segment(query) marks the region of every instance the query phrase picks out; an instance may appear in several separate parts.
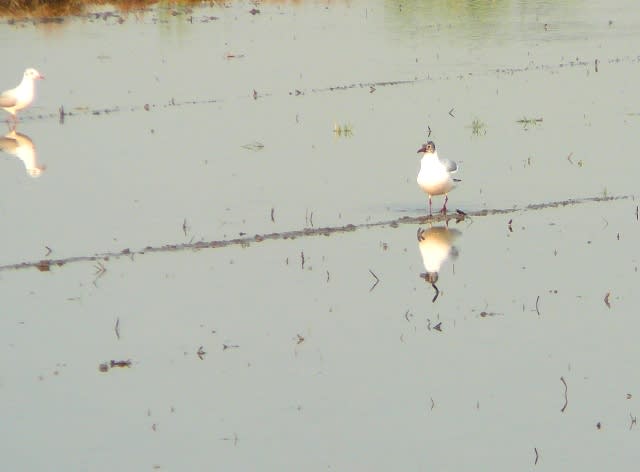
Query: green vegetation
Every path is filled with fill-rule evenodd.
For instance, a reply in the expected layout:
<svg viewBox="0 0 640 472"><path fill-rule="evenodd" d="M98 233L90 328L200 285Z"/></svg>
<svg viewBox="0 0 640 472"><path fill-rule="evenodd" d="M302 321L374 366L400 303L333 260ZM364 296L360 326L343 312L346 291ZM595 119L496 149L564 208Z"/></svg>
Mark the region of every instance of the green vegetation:
<svg viewBox="0 0 640 472"><path fill-rule="evenodd" d="M536 126L542 123L543 122L543 118L531 118L523 117L522 119L516 120L516 122L522 125L525 130L526 130L531 126Z"/></svg>
<svg viewBox="0 0 640 472"><path fill-rule="evenodd" d="M353 129L352 125L348 123L344 124L342 124L334 123L334 127L333 131L336 136L343 137L341 136L347 137L351 137L353 133Z"/></svg>
<svg viewBox="0 0 640 472"><path fill-rule="evenodd" d="M472 131L472 135L476 136L485 135L487 134L487 128L485 123L480 120L476 118L472 122L470 126L470 127Z"/></svg>

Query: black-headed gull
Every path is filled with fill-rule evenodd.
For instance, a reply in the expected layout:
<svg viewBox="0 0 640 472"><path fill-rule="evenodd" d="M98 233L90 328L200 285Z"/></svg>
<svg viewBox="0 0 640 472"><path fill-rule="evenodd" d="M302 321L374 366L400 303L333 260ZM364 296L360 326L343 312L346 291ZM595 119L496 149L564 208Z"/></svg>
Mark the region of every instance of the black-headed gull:
<svg viewBox="0 0 640 472"><path fill-rule="evenodd" d="M448 199L448 192L454 188L455 182L451 175L457 171L458 167L456 163L438 156L435 145L433 141L427 141L417 152L423 154L420 170L417 179L417 183L424 192L428 194L429 200L429 215L432 215L432 196L437 195L445 195L444 204L440 212L446 214L447 211L446 206Z"/></svg>
<svg viewBox="0 0 640 472"><path fill-rule="evenodd" d="M33 101L35 97L35 80L44 79L43 75L33 68L29 68L25 70L22 81L17 87L5 91L0 94L0 107L10 113L15 127L17 120L17 112L29 106Z"/></svg>

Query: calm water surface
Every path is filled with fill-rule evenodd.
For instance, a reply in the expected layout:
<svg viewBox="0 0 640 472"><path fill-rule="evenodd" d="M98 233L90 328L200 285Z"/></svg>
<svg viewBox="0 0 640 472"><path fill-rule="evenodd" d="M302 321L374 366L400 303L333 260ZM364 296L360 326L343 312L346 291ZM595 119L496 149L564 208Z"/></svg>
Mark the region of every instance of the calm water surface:
<svg viewBox="0 0 640 472"><path fill-rule="evenodd" d="M599 470L615 461L625 470L636 465L640 384L637 377L638 235L637 200L639 102L640 12L633 1L500 2L321 2L259 4L260 14L250 15L251 2L189 9L160 7L123 16L68 18L62 25L0 22L0 47L7 65L0 72L1 90L16 85L25 67L34 66L48 77L38 85L38 101L21 115L22 153L0 152L0 416L1 462L5 470L288 470L479 470ZM398 219L424 215L427 201L415 183L421 145L429 129L441 155L460 161L462 182L450 195L449 206L469 213L497 209L517 210L445 223ZM216 249L170 251L64 264L47 271L8 268L14 264L268 233L399 220L343 233L231 245ZM613 195L627 198L521 210L531 204ZM131 360L131 367L98 369L112 360ZM436 271L438 293L422 276ZM71 114L59 123L59 107Z"/></svg>

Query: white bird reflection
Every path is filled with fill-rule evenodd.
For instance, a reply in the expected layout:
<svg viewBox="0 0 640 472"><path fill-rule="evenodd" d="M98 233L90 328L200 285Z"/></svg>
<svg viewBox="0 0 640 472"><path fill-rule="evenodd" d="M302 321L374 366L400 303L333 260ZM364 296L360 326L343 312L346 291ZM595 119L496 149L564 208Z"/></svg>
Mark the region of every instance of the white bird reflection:
<svg viewBox="0 0 640 472"><path fill-rule="evenodd" d="M23 162L26 171L28 175L34 178L39 177L46 168L46 165L39 164L34 144L32 140L26 135L13 130L0 139L0 151L16 156Z"/></svg>
<svg viewBox="0 0 640 472"><path fill-rule="evenodd" d="M436 292L432 302L435 302L439 295L439 288L435 285L438 280L441 267L447 260L458 256L458 251L452 242L462 233L458 230L454 229L449 229L448 226L435 226L428 229L418 228L417 235L418 243L423 262L426 272L419 275L428 283L430 283Z"/></svg>

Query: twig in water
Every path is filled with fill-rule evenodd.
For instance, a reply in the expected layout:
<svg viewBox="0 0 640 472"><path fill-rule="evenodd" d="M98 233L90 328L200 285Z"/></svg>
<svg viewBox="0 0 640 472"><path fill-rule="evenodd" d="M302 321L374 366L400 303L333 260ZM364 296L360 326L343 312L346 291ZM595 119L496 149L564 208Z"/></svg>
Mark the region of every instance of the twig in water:
<svg viewBox="0 0 640 472"><path fill-rule="evenodd" d="M97 288L97 280L101 278L106 273L106 269L102 263L101 262L97 262L94 266L96 270L95 274L94 272L95 277L93 281L93 285Z"/></svg>
<svg viewBox="0 0 640 472"><path fill-rule="evenodd" d="M96 272L94 273L97 277L95 278L98 278L102 276L106 271L106 269L102 263L101 262L97 262L94 266L94 267L96 270Z"/></svg>
<svg viewBox="0 0 640 472"><path fill-rule="evenodd" d="M637 417L634 417L630 412L630 417L631 421L629 429L631 430L635 424L636 426L637 424Z"/></svg>
<svg viewBox="0 0 640 472"><path fill-rule="evenodd" d="M45 247L45 248L47 251L45 255L45 256L49 256L52 252L52 249L50 247L46 246Z"/></svg>
<svg viewBox="0 0 640 472"><path fill-rule="evenodd" d="M187 234L189 227L187 224L187 222L186 217L183 222L182 229L184 234L186 238Z"/></svg>
<svg viewBox="0 0 640 472"><path fill-rule="evenodd" d="M453 113L454 112L454 108L453 108L449 111L449 115L452 117L455 117Z"/></svg>
<svg viewBox="0 0 640 472"><path fill-rule="evenodd" d="M432 397L430 397L431 403L431 410L433 410L435 406L435 403Z"/></svg>
<svg viewBox="0 0 640 472"><path fill-rule="evenodd" d="M240 146L244 149L252 151L259 151L264 148L264 144L261 143L257 141L253 141L255 142L245 144L245 145Z"/></svg>
<svg viewBox="0 0 640 472"><path fill-rule="evenodd" d="M309 224L309 213L308 209L305 209L305 225L308 226Z"/></svg>
<svg viewBox="0 0 640 472"><path fill-rule="evenodd" d="M301 251L301 269L304 269L305 259L304 253L305 252Z"/></svg>
<svg viewBox="0 0 640 472"><path fill-rule="evenodd" d="M430 126L427 127L428 132L428 136L426 137L431 137L431 133L432 133Z"/></svg>
<svg viewBox="0 0 640 472"><path fill-rule="evenodd" d="M271 208L270 217L272 222L275 222L274 215L274 209L273 207Z"/></svg>
<svg viewBox="0 0 640 472"><path fill-rule="evenodd" d="M438 297L440 292L438 288L435 284L436 283L431 283L431 284L435 291L435 294L432 300L432 303L434 303Z"/></svg>
<svg viewBox="0 0 640 472"><path fill-rule="evenodd" d="M604 298L604 302L609 309L611 308L610 301L609 302L610 296L610 292L607 292Z"/></svg>
<svg viewBox="0 0 640 472"><path fill-rule="evenodd" d="M219 440L226 441L233 441L234 446L236 446L238 441L238 437L236 433L234 431L233 436L234 437L224 437Z"/></svg>
<svg viewBox="0 0 640 472"><path fill-rule="evenodd" d="M564 412L568 405L568 400L567 393L568 389L567 384L564 378L562 376L560 379L562 382L564 386L565 391L564 392L565 401L564 405L561 410L561 412Z"/></svg>
<svg viewBox="0 0 640 472"><path fill-rule="evenodd" d="M574 164L571 158L572 158L573 154L573 152L572 152L567 156L567 160L573 165Z"/></svg>
<svg viewBox="0 0 640 472"><path fill-rule="evenodd" d="M371 292L378 284L380 280L379 279L374 272L370 269L369 270L370 274L375 278L375 282L371 287L369 291Z"/></svg>
<svg viewBox="0 0 640 472"><path fill-rule="evenodd" d="M536 311L538 315L539 317L540 315L540 314L538 306L539 301L540 297L539 294L536 299L536 303L535 305Z"/></svg>
<svg viewBox="0 0 640 472"><path fill-rule="evenodd" d="M203 360L206 353L203 348L203 346L200 346L196 353L200 360Z"/></svg>
<svg viewBox="0 0 640 472"><path fill-rule="evenodd" d="M537 465L539 459L539 455L537 450L538 449L534 447L535 457L534 465Z"/></svg>
<svg viewBox="0 0 640 472"><path fill-rule="evenodd" d="M119 323L119 318L117 318L117 319L114 330L118 340L120 340Z"/></svg>

